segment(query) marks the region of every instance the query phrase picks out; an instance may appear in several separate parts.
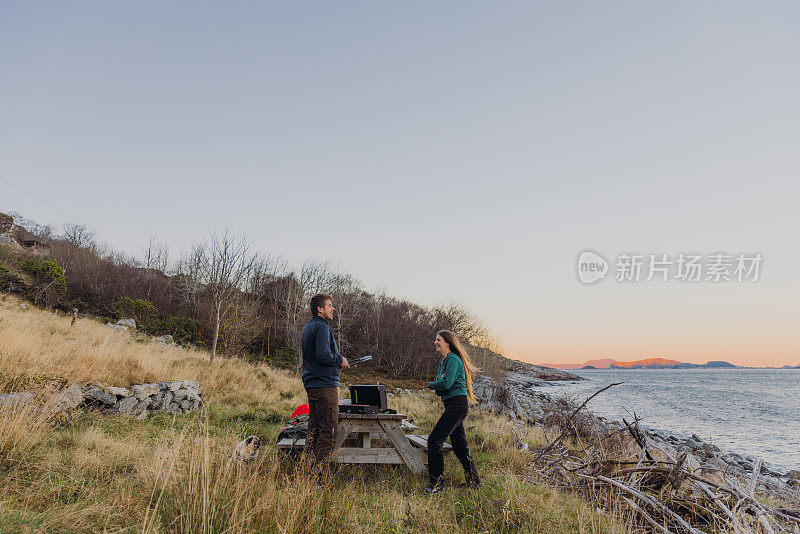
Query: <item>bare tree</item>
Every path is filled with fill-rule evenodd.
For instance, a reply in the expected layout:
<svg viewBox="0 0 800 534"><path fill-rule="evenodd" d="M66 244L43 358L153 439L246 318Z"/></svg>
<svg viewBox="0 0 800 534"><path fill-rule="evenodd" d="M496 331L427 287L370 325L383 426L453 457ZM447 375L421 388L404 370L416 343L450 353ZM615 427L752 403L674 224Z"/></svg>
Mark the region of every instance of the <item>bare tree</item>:
<svg viewBox="0 0 800 534"><path fill-rule="evenodd" d="M64 225L64 232L63 236L64 240L79 248L91 247L96 234L86 226L81 224L75 224L69 223Z"/></svg>
<svg viewBox="0 0 800 534"><path fill-rule="evenodd" d="M475 317L466 307L455 301L451 301L432 309L434 325L436 323L438 329L445 329L450 330L456 333L464 340L472 345L484 347L490 343L490 333L488 329L479 318Z"/></svg>
<svg viewBox="0 0 800 534"><path fill-rule="evenodd" d="M192 269L196 274L198 281L207 287L211 297L214 329L213 333L210 359L213 361L216 353L221 323L225 318L233 303L235 295L243 289L257 256L250 253L250 243L243 234L233 233L227 228L221 234L213 233L210 238L194 247L190 255L190 260L193 264Z"/></svg>
<svg viewBox="0 0 800 534"><path fill-rule="evenodd" d="M151 269L158 270L162 272L166 272L169 264L169 249L167 245L159 241L154 234L150 233L147 244L143 247L142 252L141 265L146 269Z"/></svg>

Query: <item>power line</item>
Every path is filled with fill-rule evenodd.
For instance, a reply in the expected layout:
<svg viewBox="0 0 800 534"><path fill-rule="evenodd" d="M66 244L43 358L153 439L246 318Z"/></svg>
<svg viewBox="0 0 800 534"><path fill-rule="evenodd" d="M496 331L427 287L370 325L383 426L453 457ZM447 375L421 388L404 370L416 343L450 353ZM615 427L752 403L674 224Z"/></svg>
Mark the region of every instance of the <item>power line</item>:
<svg viewBox="0 0 800 534"><path fill-rule="evenodd" d="M29 192L12 183L4 178L0 177L0 181L5 183L42 204L67 217L78 224L91 228L92 227L81 221L62 210L58 208ZM96 229L94 229L95 232L115 240L132 247L136 247L133 244L114 236Z"/></svg>

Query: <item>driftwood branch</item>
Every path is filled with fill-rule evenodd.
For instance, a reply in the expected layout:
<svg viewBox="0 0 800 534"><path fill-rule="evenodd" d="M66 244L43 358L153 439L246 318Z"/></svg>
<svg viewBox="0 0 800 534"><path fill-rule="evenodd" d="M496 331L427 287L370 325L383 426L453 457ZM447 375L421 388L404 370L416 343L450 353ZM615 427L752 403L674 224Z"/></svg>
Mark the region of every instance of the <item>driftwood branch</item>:
<svg viewBox="0 0 800 534"><path fill-rule="evenodd" d="M622 384L621 382L619 383L613 383L606 386L596 392L589 397L576 409L572 413L568 418L563 425L564 429L560 435L543 450L538 452L534 460L535 462L552 449L569 431L568 425L577 413L594 397L612 387Z"/></svg>
<svg viewBox="0 0 800 534"><path fill-rule="evenodd" d="M682 518L663 504L652 497L625 485L620 482L610 478L598 475L597 479L612 485L635 496L651 506L665 513L674 520L687 531L693 534L703 534L701 531L693 527Z"/></svg>
<svg viewBox="0 0 800 534"><path fill-rule="evenodd" d="M529 464L531 479L563 490L582 494L596 502L597 506L630 522L633 531L656 532L660 534L727 532L738 534L800 534L800 497L790 490L770 494L770 499L764 499L764 492L770 490L760 473L763 461L756 461L751 474L746 475L722 469L702 468L694 471L686 449L677 455L649 438L646 432L639 428L637 415L622 428L596 421L589 431L595 434L581 436L589 445L582 450L568 450L560 441L571 429L572 419L595 396L616 384L611 384L595 393L570 413L570 417L560 422L561 431L558 437L535 455ZM666 459L661 461L656 453L661 452Z"/></svg>

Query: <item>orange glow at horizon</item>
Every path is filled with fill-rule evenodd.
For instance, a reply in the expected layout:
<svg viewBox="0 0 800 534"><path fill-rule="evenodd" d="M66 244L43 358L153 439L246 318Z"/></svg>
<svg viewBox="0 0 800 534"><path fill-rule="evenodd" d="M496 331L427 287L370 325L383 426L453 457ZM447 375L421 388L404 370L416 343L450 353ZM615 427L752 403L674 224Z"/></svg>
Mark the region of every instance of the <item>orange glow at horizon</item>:
<svg viewBox="0 0 800 534"><path fill-rule="evenodd" d="M739 366L752 367L781 367L785 365L795 366L800 365L800 351L794 334L787 334L785 330L782 336L765 332L760 335L743 336L730 333L727 337L712 331L701 338L697 335L671 339L650 333L644 333L637 336L621 336L615 340L603 335L597 336L588 335L582 338L554 336L536 339L509 336L503 339L503 356L536 364L548 363L559 364L582 364L587 361L608 358L621 362L660 358L687 363L704 364L710 361L725 361Z"/></svg>

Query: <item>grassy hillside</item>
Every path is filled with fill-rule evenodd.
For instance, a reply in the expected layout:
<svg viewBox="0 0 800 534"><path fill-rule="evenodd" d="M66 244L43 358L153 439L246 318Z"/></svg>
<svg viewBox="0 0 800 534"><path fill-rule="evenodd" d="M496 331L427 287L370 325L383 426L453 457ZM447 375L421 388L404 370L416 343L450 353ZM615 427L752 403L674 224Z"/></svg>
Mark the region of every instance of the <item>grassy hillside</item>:
<svg viewBox="0 0 800 534"><path fill-rule="evenodd" d="M9 296L0 302L0 392L53 390L68 383L96 382L117 387L160 380L193 379L202 383L205 408L179 417L162 414L140 421L121 415L85 414L54 425L44 423L30 411L0 406L0 532L457 532L626 532L606 515L597 513L588 502L528 483L523 473L528 453L518 452L506 421L477 411L468 417L467 434L486 485L480 490L449 489L445 493L429 497L419 491L425 480L395 466L337 466L330 486L316 487L295 463L272 447L282 423L296 405L306 401L300 381L282 372L236 359L221 359L210 364L206 352L184 351L149 343L147 337L112 331L96 321L81 320L72 328L67 317L46 313ZM427 433L437 418L441 405L428 395L411 395L390 400L391 406L406 413ZM235 443L252 433L263 439L262 455L254 466L242 469L225 467ZM463 479L455 459L448 459L446 474L449 485L456 486ZM531 426L524 438L534 445L543 443L544 436Z"/></svg>

